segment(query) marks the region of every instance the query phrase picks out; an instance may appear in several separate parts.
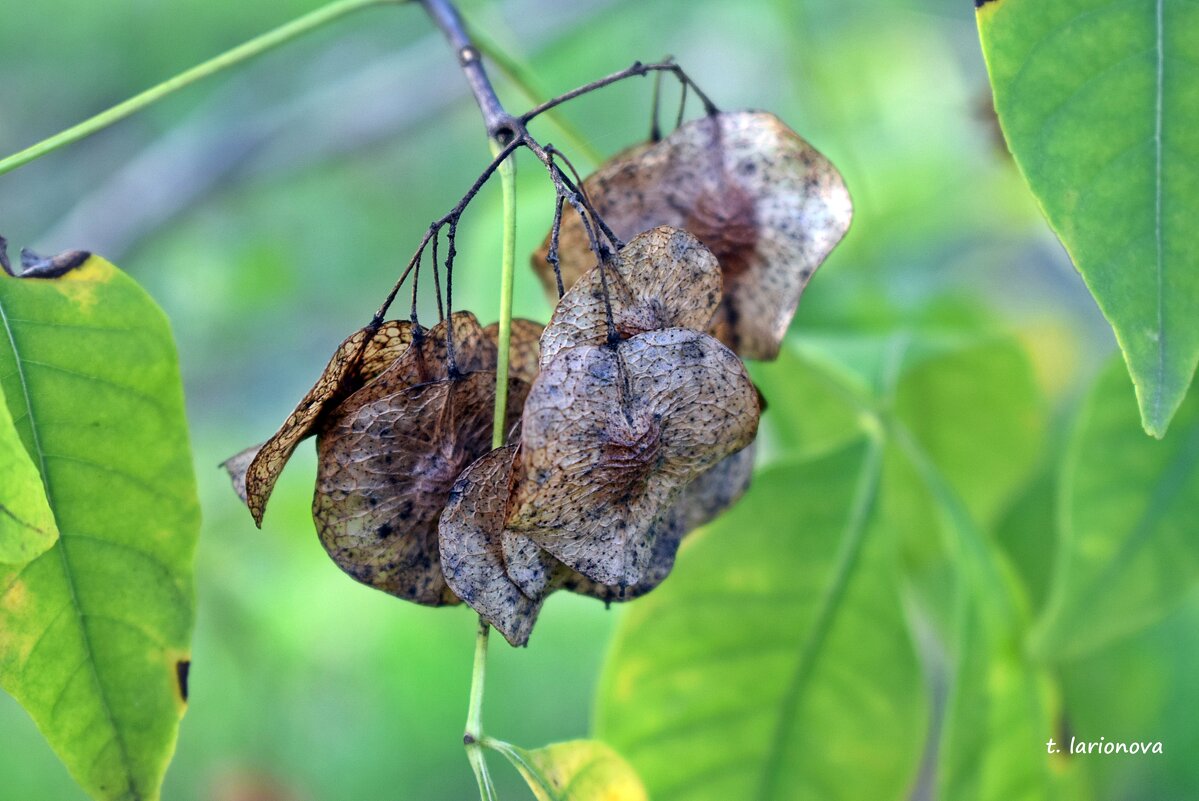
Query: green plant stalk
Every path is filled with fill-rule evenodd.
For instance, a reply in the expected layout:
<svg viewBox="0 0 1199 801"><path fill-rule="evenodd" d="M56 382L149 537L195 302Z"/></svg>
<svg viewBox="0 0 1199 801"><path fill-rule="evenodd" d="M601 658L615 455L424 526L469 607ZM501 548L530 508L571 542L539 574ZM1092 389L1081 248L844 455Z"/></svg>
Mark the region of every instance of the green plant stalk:
<svg viewBox="0 0 1199 801"><path fill-rule="evenodd" d="M58 149L94 134L140 111L162 99L197 82L255 57L350 14L368 7L397 4L406 0L338 0L272 30L185 71L72 127L60 132L0 161L0 176L16 169Z"/></svg>
<svg viewBox="0 0 1199 801"><path fill-rule="evenodd" d="M498 796L488 770L483 750L483 739L481 714L484 693L487 649L489 636L489 625L480 617L476 641L464 741L468 759L476 776L482 801L498 801Z"/></svg>
<svg viewBox="0 0 1199 801"><path fill-rule="evenodd" d="M502 162L498 169L503 199L502 271L497 346L497 357L492 448L503 447L506 434L507 398L515 259L516 206L515 187L515 158L511 157ZM483 801L496 801L497 797L483 753L482 708L485 680L489 625L480 617L475 650L464 740L468 758L475 773ZM503 147L493 139L491 146L493 154L498 154Z"/></svg>
<svg viewBox="0 0 1199 801"><path fill-rule="evenodd" d="M516 208L515 181L515 156L505 160L498 168L503 198L502 266L497 346L498 350L496 376L492 448L503 447L506 435L507 399L515 260ZM493 154L500 150L498 143L492 142Z"/></svg>

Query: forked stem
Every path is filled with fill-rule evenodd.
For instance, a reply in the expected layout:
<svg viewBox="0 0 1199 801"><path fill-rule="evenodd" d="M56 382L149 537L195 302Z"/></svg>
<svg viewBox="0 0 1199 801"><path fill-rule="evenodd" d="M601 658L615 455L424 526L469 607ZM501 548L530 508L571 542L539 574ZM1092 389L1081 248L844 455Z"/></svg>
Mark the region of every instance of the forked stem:
<svg viewBox="0 0 1199 801"><path fill-rule="evenodd" d="M490 626L480 617L477 631L467 717L464 738L467 755L477 780L482 801L498 801L498 797L487 766L482 745L484 738L481 719L485 680L487 650Z"/></svg>

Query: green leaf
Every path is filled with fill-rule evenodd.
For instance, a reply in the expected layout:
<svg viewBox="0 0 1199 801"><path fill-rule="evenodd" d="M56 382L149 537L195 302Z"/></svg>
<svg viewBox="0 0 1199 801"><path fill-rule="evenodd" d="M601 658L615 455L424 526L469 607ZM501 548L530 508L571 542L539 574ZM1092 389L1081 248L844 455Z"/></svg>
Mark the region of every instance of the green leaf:
<svg viewBox="0 0 1199 801"><path fill-rule="evenodd" d="M746 798L801 800L904 798L914 779L926 721L922 682L901 609L892 543L872 530L881 462L881 445L860 439L828 455L762 471L748 496L728 513L688 541L671 580L628 610L602 678L596 731L631 761L656 801Z"/></svg>
<svg viewBox="0 0 1199 801"><path fill-rule="evenodd" d="M1011 498L1036 464L1045 426L1045 411L1028 356L1013 338L976 336L919 341L907 350L895 391L894 414L936 463L979 526L991 524L1003 504Z"/></svg>
<svg viewBox="0 0 1199 801"><path fill-rule="evenodd" d="M485 745L503 754L517 769L528 784L537 801L648 801L646 790L639 777L624 759L605 743L592 740L578 740L554 744L534 750L526 750L506 743L485 739Z"/></svg>
<svg viewBox="0 0 1199 801"><path fill-rule="evenodd" d="M1057 543L1057 470L1048 465L1037 472L1005 510L997 521L994 534L996 541L1013 565L1029 597L1031 610L1038 611L1043 608L1053 581L1053 553Z"/></svg>
<svg viewBox="0 0 1199 801"><path fill-rule="evenodd" d="M1135 385L1143 426L1153 436L1162 437L1193 378L1199 351L1199 245L1191 230L1199 211L1199 69L1193 55L1199 51L1199 7L1191 0L1053 0L989 0L978 5L978 24L1001 124L1013 154L1049 222L1062 241L1116 334Z"/></svg>
<svg viewBox="0 0 1199 801"><path fill-rule="evenodd" d="M1139 430L1136 410L1127 395L1127 379L1115 361L1102 372L1083 405L1068 444L1059 485L1059 544L1053 589L1035 639L1035 649L1046 658L1062 659L1079 655L1159 620L1176 606L1199 579L1199 539L1195 535L1195 511L1199 506L1199 402L1192 397L1178 409L1173 436L1161 441L1146 439Z"/></svg>
<svg viewBox="0 0 1199 801"><path fill-rule="evenodd" d="M0 476L4 476L0 488L0 564L24 564L44 552L53 545L58 536L57 528L45 494L40 473L21 442L4 396L0 381Z"/></svg>
<svg viewBox="0 0 1199 801"><path fill-rule="evenodd" d="M0 277L0 305L4 329L0 338L0 371L4 393L24 446L42 468L46 491L61 537L50 550L22 567L0 568L0 684L24 706L76 780L96 799L156 800L183 713L193 611L192 563L198 528L198 511L176 354L166 319L152 301L134 282L106 262L94 256L78 268L54 280Z"/></svg>
<svg viewBox="0 0 1199 801"><path fill-rule="evenodd" d="M1199 761L1193 757L1199 750L1199 728L1195 724L1193 711L1199 707L1199 685L1194 668L1199 662L1199 592L1192 592L1178 609L1155 625L1106 648L1060 666L1065 707L1063 761L1088 775L1094 787L1102 789L1091 797L1097 801L1139 798L1190 798L1199 785ZM1070 736L1084 743L1102 742L1162 744L1162 754L1067 754Z"/></svg>

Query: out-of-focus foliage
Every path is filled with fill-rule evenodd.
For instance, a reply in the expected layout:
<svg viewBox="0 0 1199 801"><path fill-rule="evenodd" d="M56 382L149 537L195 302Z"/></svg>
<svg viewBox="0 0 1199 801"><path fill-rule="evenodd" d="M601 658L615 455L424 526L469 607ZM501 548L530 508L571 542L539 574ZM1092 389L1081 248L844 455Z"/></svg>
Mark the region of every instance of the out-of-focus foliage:
<svg viewBox="0 0 1199 801"><path fill-rule="evenodd" d="M763 488L848 452L863 435L885 437L875 521L864 548L888 546L902 579L899 601L924 677L928 722L870 757L909 767L907 791L922 799L937 785L980 799L1015 793L1004 777L1025 776L1027 796L1154 800L1194 789L1194 729L1184 711L1195 692L1194 596L1152 626L1051 665L1030 660L1026 634L1053 589L1061 491L1046 493L1040 476L1059 475L1061 429L1114 345L1109 329L1047 228L996 133L972 8L927 0L590 0L585 3L463 2L472 23L528 62L543 88L561 91L634 62L672 53L721 107L772 110L838 165L856 205L852 230L809 285L780 362L754 367L768 402L759 439ZM302 447L280 480L264 530L256 533L216 463L274 430L343 338L366 323L427 225L453 205L489 157L478 116L445 45L414 6L371 11L165 103L88 141L0 178L0 232L45 251L89 246L121 262L166 309L178 337L206 519L198 557L199 606L189 712L163 795L181 801L233 801L252 789L270 799L466 798L477 792L459 748L475 626L468 609L421 610L355 584L330 563L315 535L309 508L316 460ZM237 8L195 0L154 7L51 0L5 10L0 39L0 150L10 152L316 4L273 0ZM625 610L561 593L548 601L528 650L492 645L485 730L514 743L560 742L585 732L601 658L616 620L668 602L732 532L728 517L681 550L676 577ZM83 798L17 704L0 697L0 775L13 798ZM455 305L492 320L499 287L499 190L486 189L459 228ZM651 85L644 80L614 87L562 110L603 157L645 138ZM533 162L522 162L517 251L533 252L548 229L554 196ZM1086 738L1165 740L1166 753L1152 757L1044 756L1044 737L1064 731ZM544 322L550 311L531 271L518 274L515 314ZM877 686L850 683L828 692L837 705L803 719L829 726ZM504 798L528 797L521 777L494 764ZM547 120L537 131L566 149L584 171L592 167ZM652 789L664 781L644 754L627 753ZM500 78L496 84L514 109L523 105L520 92ZM746 520L747 541L770 535ZM766 630L749 612L738 624ZM751 489L746 510L765 503Z"/></svg>
<svg viewBox="0 0 1199 801"><path fill-rule="evenodd" d="M1081 409L1065 453L1059 482L1058 509L1059 539L1054 582L1037 648L1050 657L1078 656L1157 621L1178 605L1199 580L1199 540L1196 536L1195 510L1199 504L1199 401L1188 399L1179 409L1168 437L1161 441L1142 436L1135 430L1136 410L1127 395L1128 381L1116 364L1102 373Z"/></svg>
<svg viewBox="0 0 1199 801"><path fill-rule="evenodd" d="M597 733L629 758L656 799L812 799L899 798L915 776L927 714L919 669L902 613L893 540L877 535L878 487L882 462L880 443L858 440L820 457L763 470L747 498L688 544L673 576L628 613L601 690Z"/></svg>

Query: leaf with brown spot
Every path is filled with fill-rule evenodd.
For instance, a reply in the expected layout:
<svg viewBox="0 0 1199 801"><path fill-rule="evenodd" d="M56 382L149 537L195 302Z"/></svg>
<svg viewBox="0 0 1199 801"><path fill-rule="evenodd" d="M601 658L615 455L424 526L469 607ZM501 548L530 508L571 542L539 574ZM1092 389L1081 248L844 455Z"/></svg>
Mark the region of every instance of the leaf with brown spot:
<svg viewBox="0 0 1199 801"><path fill-rule="evenodd" d="M596 583L635 585L652 561L653 545L646 537L652 525L688 483L726 457L751 443L756 433L759 414L758 396L739 358L713 338L696 331L675 328L645 333L612 345L585 345L564 350L543 367L527 398L507 527L530 538L564 563Z"/></svg>
<svg viewBox="0 0 1199 801"><path fill-rule="evenodd" d="M333 561L356 580L402 598L433 606L458 602L445 585L439 558L437 525L453 484L465 468L491 448L495 371L477 371L459 378L445 379L396 389L381 395L376 384L369 385L332 413L318 436L318 477L313 512L320 538ZM529 385L518 379L510 380L507 427L518 419Z"/></svg>
<svg viewBox="0 0 1199 801"><path fill-rule="evenodd" d="M610 305L615 331L623 339L652 330L674 327L705 330L720 302L722 283L719 265L711 252L692 235L680 229L663 226L638 234L605 265L593 267L579 278L559 301L541 339L541 361L548 362L562 349L582 344L601 344L608 339L607 309ZM605 300L605 281L607 285L607 304Z"/></svg>
<svg viewBox="0 0 1199 801"><path fill-rule="evenodd" d="M374 332L368 327L355 332L338 347L318 380L275 434L263 444L241 452L222 464L230 473L236 492L248 505L257 524L261 525L266 503L281 472L298 444L313 433L318 420L339 401L376 375L392 360L407 349L412 339L411 323L403 321L386 321Z"/></svg>
<svg viewBox="0 0 1199 801"><path fill-rule="evenodd" d="M608 161L582 185L595 208L619 237L626 239L661 224L690 230L720 261L724 278L724 298L709 330L746 358L773 359L810 276L846 233L853 213L849 196L836 167L772 114L746 111L713 115L686 123L660 142L635 148ZM563 217L560 235L560 265L564 283L569 286L595 264L586 235L577 214ZM553 270L547 259L549 237L532 261L548 292L557 294Z"/></svg>

